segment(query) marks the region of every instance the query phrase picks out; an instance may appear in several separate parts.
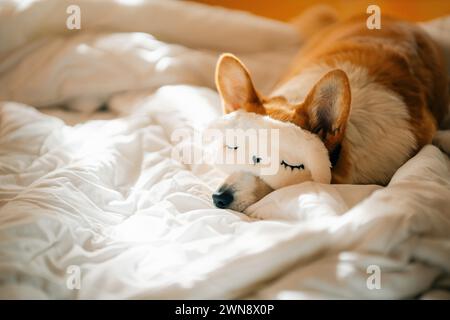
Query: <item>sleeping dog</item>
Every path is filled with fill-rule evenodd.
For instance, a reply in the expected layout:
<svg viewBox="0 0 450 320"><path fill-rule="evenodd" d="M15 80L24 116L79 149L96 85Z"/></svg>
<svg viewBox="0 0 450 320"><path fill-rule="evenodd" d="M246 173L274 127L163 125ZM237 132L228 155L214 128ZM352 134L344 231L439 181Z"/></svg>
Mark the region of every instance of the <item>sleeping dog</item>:
<svg viewBox="0 0 450 320"><path fill-rule="evenodd" d="M378 30L368 30L365 18L355 18L348 21L329 26L320 31L304 45L289 72L278 84L269 97L264 97L255 89L249 72L236 56L229 54L221 55L216 68L216 85L223 103L224 116L215 125L218 129L235 128L268 128L280 130L278 156L264 159L258 154L251 155L247 163L225 166L230 176L212 196L214 204L218 207L244 211L247 207L275 189L305 181L316 181L324 183L377 184L386 185L398 168L414 155L425 145L431 143L438 127L448 112L448 83L443 57L435 44L418 26L384 17L382 28ZM276 159L276 173L262 174L260 170L264 162L268 165ZM223 144L227 152L238 152L240 145Z"/></svg>

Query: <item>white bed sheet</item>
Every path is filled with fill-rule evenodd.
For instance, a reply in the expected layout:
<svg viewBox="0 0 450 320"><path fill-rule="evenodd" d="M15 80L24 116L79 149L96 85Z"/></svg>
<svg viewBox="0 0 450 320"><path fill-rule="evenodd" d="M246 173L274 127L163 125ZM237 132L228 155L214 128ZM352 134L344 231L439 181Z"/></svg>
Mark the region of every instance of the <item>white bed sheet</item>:
<svg viewBox="0 0 450 320"><path fill-rule="evenodd" d="M88 6L88 31L72 37L50 33L64 16L59 11L67 1L47 1L33 4L0 23L4 32L26 18L31 21L21 29L22 37L13 39L2 34L2 52L7 54L0 64L0 98L29 104L34 107L4 101L0 106L0 298L383 298L444 297L449 287L450 255L450 169L448 157L433 146L427 146L397 172L388 187L306 183L277 190L249 208L250 216L214 207L209 196L224 175L209 165L185 165L173 159L171 133L177 128L199 129L220 115L220 104L212 80L215 58L224 49L243 56L256 76L256 81L267 86L288 63L299 43L295 31L287 25L234 12L186 3L151 1L132 7L117 2L111 7ZM195 37L175 32L200 15L209 17L196 31ZM369 266L378 266L381 271L381 289L370 290L367 285ZM81 272L81 288L75 291L67 287L69 266L78 266ZM47 35L43 39L33 27L44 18L34 13L48 11L53 18L44 24ZM170 24L163 29L140 19L158 10L160 20ZM82 115L46 109L47 116L36 109L59 104L80 111ZM212 37L205 31L215 26L218 19L229 21L229 27ZM120 12L137 15L125 28L114 16ZM99 26L89 26L101 9L110 19ZM99 105L109 102L111 113L92 113ZM83 122L91 116L108 119ZM68 61L77 68L67 70ZM88 32L100 27L101 33ZM39 69L30 68L41 62Z"/></svg>

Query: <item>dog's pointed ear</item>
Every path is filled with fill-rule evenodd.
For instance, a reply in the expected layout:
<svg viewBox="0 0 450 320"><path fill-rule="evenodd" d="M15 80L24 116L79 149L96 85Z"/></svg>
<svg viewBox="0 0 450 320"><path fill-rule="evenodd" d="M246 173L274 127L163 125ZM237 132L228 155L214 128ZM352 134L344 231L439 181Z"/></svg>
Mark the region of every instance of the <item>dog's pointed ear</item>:
<svg viewBox="0 0 450 320"><path fill-rule="evenodd" d="M317 82L304 101L295 111L293 122L310 131L318 135L322 140L329 151L332 152L342 141L346 129L351 107L351 93L349 81L345 72L339 69L335 69L327 73Z"/></svg>
<svg viewBox="0 0 450 320"><path fill-rule="evenodd" d="M224 109L224 113L229 113L241 109L250 112L261 114L265 114L265 110L260 99L258 94L255 89L248 71L246 68L238 58L231 54L222 54L217 63L215 76L216 86L219 93L222 99Z"/></svg>

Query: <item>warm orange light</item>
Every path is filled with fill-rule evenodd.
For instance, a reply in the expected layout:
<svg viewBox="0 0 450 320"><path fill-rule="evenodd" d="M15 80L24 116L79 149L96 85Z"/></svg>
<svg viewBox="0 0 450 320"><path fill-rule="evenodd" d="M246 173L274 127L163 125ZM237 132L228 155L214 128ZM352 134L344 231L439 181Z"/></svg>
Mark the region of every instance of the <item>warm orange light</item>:
<svg viewBox="0 0 450 320"><path fill-rule="evenodd" d="M367 7L371 4L376 4L381 8L382 14L393 16L412 21L423 21L450 14L450 1L440 0L281 0L283 1L275 0L195 0L193 1L214 5L222 6L230 8L248 11L260 15L275 19L287 21L299 14L305 9L311 6L319 4L326 4L335 8L343 18L365 13Z"/></svg>

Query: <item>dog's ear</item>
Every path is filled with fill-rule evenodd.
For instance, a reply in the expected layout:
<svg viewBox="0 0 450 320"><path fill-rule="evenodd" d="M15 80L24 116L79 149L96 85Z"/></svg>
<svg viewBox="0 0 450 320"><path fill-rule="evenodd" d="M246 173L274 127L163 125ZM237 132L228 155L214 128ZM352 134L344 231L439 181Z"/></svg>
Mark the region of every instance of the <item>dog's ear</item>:
<svg viewBox="0 0 450 320"><path fill-rule="evenodd" d="M329 151L331 152L342 142L346 128L351 106L351 94L349 81L345 72L339 69L336 69L329 72L318 81L307 96L304 102L296 109L292 122L318 135L322 140Z"/></svg>
<svg viewBox="0 0 450 320"><path fill-rule="evenodd" d="M247 69L238 58L231 54L222 54L217 63L215 76L216 86L219 93L222 99L224 108L224 113L229 113L241 109L250 112L261 114L265 114L265 110L259 97L255 89Z"/></svg>

